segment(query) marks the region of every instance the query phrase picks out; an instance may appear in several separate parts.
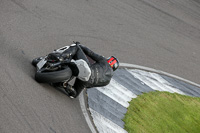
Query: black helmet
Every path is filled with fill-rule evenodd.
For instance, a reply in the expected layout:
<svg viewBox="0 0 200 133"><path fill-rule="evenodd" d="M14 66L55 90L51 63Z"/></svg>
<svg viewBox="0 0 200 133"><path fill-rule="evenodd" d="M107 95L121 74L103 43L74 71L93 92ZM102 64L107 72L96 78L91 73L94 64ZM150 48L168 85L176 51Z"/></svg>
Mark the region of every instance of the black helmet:
<svg viewBox="0 0 200 133"><path fill-rule="evenodd" d="M114 72L119 66L119 62L118 59L114 56L109 56L111 57L107 58L107 61L111 67L111 69L112 67Z"/></svg>

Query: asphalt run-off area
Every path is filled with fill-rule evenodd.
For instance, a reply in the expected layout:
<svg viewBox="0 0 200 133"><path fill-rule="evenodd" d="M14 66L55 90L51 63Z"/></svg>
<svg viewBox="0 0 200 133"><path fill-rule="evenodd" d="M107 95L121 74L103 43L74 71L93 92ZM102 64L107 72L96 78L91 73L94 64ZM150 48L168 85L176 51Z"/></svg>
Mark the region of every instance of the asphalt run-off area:
<svg viewBox="0 0 200 133"><path fill-rule="evenodd" d="M0 133L77 133L106 132L110 133L118 130L123 133L123 128L124 124L121 120L125 113L128 106L128 101L136 97L144 92L158 90L167 90L193 96L199 96L199 91L198 84L200 84L200 43L200 4L199 0L96 0L1 0L0 3L0 96ZM30 63L34 58L46 55L56 49L67 45L71 45L74 41L78 41L97 53L106 57L113 55L117 57L121 63L129 63L120 68L115 74L109 85L101 88L93 88L83 92L77 99L71 99L60 91L47 84L41 84L35 81L34 77L36 70Z"/></svg>

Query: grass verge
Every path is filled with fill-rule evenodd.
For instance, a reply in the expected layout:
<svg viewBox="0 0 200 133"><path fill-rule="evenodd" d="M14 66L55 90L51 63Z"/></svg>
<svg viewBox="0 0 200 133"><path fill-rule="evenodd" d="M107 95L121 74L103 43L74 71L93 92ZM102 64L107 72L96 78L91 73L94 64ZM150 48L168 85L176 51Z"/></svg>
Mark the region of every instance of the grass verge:
<svg viewBox="0 0 200 133"><path fill-rule="evenodd" d="M123 120L125 123L125 130L126 130L130 133L166 133L164 132L171 133L200 133L200 98L186 96L175 93L162 92L154 91L156 92L143 93L145 94L139 96L131 101L124 119Z"/></svg>

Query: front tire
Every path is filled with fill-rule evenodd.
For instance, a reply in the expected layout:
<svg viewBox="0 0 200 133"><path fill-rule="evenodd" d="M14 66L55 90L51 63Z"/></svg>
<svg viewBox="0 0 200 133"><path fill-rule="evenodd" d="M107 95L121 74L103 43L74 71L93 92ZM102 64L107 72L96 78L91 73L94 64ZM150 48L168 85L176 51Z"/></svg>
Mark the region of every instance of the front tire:
<svg viewBox="0 0 200 133"><path fill-rule="evenodd" d="M72 74L72 72L70 68L68 67L63 70L50 72L42 72L40 71L36 72L35 76L35 80L40 83L52 83L61 82L67 80L69 80L71 78Z"/></svg>

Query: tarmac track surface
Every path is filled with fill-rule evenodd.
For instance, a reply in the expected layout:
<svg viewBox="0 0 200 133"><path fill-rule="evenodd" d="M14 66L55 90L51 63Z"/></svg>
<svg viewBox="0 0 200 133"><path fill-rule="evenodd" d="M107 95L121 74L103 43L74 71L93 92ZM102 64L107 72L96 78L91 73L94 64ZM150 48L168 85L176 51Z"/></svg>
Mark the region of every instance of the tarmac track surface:
<svg viewBox="0 0 200 133"><path fill-rule="evenodd" d="M31 60L36 57L47 54L56 48L71 44L74 41L79 41L98 53L105 56L116 55L121 62L131 63L149 67L167 72L187 79L200 84L200 64L199 60L200 56L200 4L198 0L115 0L19 0L1 0L0 5L0 97L0 133L23 132L49 132L58 133L62 132L71 133L89 133L90 130L86 123L80 108L78 99L71 100L61 92L46 84L40 84L34 81L35 68L31 64Z"/></svg>

